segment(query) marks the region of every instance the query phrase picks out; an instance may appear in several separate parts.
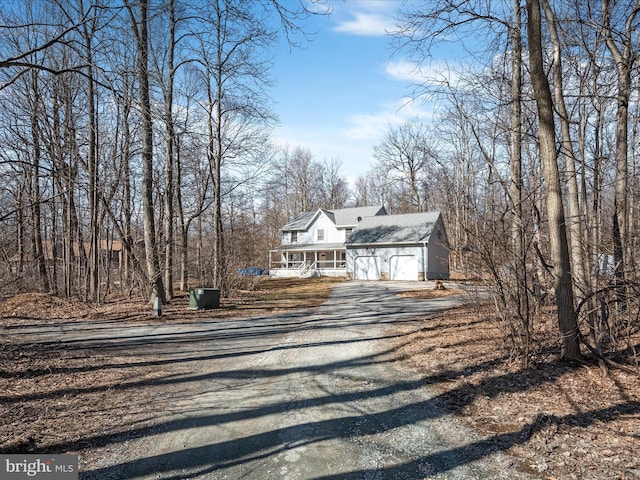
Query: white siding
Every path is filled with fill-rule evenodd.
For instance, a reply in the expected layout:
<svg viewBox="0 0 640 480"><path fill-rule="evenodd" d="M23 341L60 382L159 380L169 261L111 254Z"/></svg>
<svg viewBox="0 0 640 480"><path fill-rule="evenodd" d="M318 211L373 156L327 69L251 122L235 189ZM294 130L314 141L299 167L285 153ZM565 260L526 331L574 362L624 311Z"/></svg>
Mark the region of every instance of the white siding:
<svg viewBox="0 0 640 480"><path fill-rule="evenodd" d="M299 243L339 243L344 242L344 231L337 229L335 225L324 213L320 213L315 220L310 226L308 232L306 232L305 241ZM318 230L320 229L324 230L324 240L318 241Z"/></svg>
<svg viewBox="0 0 640 480"><path fill-rule="evenodd" d="M284 231L282 235L282 245L294 245L301 244L299 245L313 243L315 239L311 238L311 237L309 232L305 231L297 231L297 241L293 242L291 240L292 236L292 232L288 231Z"/></svg>

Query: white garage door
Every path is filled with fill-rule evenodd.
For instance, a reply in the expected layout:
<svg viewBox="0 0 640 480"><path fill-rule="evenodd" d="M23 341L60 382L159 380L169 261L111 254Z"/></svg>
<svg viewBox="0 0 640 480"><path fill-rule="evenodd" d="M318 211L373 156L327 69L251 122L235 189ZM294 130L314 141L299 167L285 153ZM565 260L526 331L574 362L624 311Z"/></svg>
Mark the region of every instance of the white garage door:
<svg viewBox="0 0 640 480"><path fill-rule="evenodd" d="M355 258L354 269L354 279L359 280L380 280L380 274L378 264L378 258L374 256L359 256Z"/></svg>
<svg viewBox="0 0 640 480"><path fill-rule="evenodd" d="M389 261L389 278L392 280L407 280L418 281L418 262L415 255L397 255L391 257Z"/></svg>

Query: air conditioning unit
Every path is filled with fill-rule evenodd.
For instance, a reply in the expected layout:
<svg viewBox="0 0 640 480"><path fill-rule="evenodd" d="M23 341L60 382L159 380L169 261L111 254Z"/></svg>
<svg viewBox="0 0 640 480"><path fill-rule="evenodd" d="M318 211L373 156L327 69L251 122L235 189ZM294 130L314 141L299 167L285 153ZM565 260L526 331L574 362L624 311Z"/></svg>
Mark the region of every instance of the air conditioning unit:
<svg viewBox="0 0 640 480"><path fill-rule="evenodd" d="M220 304L220 290L211 288L200 288L198 289L191 289L189 292L189 308L201 310L219 308Z"/></svg>

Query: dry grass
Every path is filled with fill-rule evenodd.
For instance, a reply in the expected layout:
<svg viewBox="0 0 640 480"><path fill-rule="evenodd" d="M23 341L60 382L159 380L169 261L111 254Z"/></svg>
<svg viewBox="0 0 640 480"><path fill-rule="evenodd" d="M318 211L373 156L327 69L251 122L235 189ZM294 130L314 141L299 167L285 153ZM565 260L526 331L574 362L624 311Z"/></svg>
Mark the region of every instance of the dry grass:
<svg viewBox="0 0 640 480"><path fill-rule="evenodd" d="M41 322L56 322L60 320L89 319L97 321L114 321L179 322L198 321L205 318L230 318L254 316L294 309L316 308L330 295L332 287L345 279L323 277L304 279L271 279L266 277L259 280L251 290L239 290L231 297L221 298L220 309L199 311L189 308L189 292L177 292L174 299L163 306L161 318L154 317L151 304L138 299L131 299L124 297L112 297L102 304L90 305L45 294L33 293L22 294L0 301L0 328L11 319L30 320Z"/></svg>
<svg viewBox="0 0 640 480"><path fill-rule="evenodd" d="M452 288L448 287L440 290L432 289L426 289L410 290L400 295L406 298L423 299L421 300L429 299L442 298L459 295L465 294L465 291L458 288Z"/></svg>

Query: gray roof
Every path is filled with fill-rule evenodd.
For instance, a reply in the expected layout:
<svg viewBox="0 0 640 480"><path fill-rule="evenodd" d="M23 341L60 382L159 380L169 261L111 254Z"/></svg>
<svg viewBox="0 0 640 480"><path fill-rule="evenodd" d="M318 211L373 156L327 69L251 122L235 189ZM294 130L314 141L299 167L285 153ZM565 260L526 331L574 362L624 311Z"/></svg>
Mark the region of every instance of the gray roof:
<svg viewBox="0 0 640 480"><path fill-rule="evenodd" d="M344 227L357 226L359 222L368 217L386 215L386 209L382 206L368 206L364 207L360 207L332 210L334 222L337 227Z"/></svg>
<svg viewBox="0 0 640 480"><path fill-rule="evenodd" d="M424 213L378 216L364 218L357 228L349 237L345 243L349 245L392 244L407 244L428 242L435 225L440 216L440 212L428 212Z"/></svg>
<svg viewBox="0 0 640 480"><path fill-rule="evenodd" d="M321 209L314 212L304 212L298 215L282 228L283 231L299 231L306 230L311 222L315 217L321 211L327 215L337 227L354 227L358 225L359 221L367 217L378 215L386 215L386 211L383 206L368 206L366 207L360 207L329 210L325 209Z"/></svg>
<svg viewBox="0 0 640 480"><path fill-rule="evenodd" d="M283 231L288 231L305 230L309 222L314 216L316 212L303 212L298 215L282 228Z"/></svg>

